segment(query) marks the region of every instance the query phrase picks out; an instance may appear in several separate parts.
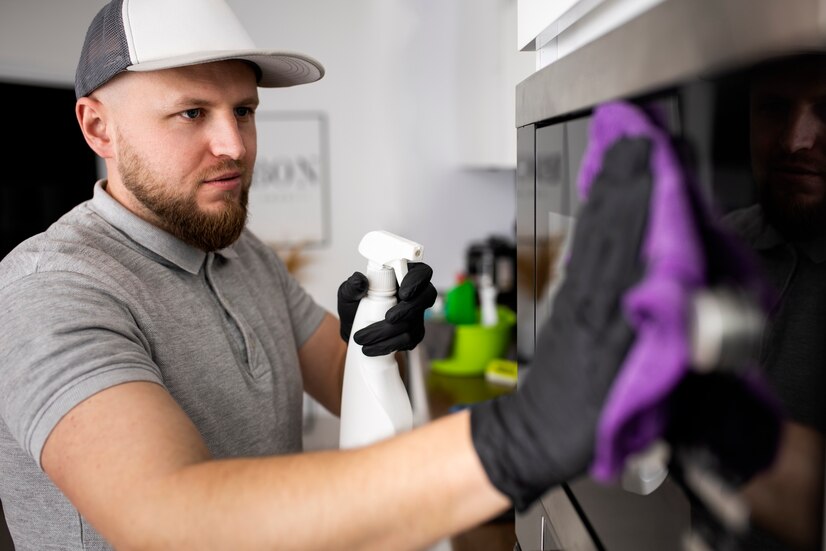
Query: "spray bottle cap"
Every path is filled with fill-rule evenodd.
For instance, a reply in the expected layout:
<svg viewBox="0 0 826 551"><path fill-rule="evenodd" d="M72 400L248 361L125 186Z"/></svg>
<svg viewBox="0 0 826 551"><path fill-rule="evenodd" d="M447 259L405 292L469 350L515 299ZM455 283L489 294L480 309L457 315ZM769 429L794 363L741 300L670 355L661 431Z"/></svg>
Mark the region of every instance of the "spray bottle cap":
<svg viewBox="0 0 826 551"><path fill-rule="evenodd" d="M421 261L423 257L423 249L422 245L386 231L379 230L367 233L361 241L358 248L359 252L368 260L368 270L393 269L399 286L406 273L408 261Z"/></svg>

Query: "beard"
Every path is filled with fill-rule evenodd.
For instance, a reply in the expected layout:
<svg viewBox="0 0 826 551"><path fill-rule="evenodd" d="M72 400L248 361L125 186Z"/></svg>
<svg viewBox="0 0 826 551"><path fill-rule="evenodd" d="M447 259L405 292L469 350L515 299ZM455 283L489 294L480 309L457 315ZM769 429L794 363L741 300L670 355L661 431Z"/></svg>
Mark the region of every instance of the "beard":
<svg viewBox="0 0 826 551"><path fill-rule="evenodd" d="M166 179L151 170L148 163L129 147L124 147L118 163L118 168L125 188L131 192L141 205L151 212L155 217L154 223L164 230L188 244L206 252L217 251L230 245L238 239L246 226L248 197L252 174L241 161L225 160L196 177L197 186L182 185L173 188ZM216 212L205 212L198 205L197 192L201 182L223 171L238 171L242 173L241 195L236 199L233 193L228 191L224 194L222 207Z"/></svg>
<svg viewBox="0 0 826 551"><path fill-rule="evenodd" d="M767 221L781 233L785 238L796 241L810 241L826 234L826 203L823 199L809 200L791 194L783 193L783 185L777 182L771 183L765 182L758 188L759 200Z"/></svg>

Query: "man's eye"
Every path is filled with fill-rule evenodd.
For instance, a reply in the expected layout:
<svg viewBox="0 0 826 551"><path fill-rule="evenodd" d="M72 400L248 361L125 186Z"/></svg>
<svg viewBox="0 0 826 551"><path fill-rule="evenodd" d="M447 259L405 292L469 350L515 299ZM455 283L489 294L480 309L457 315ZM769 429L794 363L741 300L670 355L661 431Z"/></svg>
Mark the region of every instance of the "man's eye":
<svg viewBox="0 0 826 551"><path fill-rule="evenodd" d="M817 117L822 121L826 121L826 102L821 101L814 104L814 111Z"/></svg>
<svg viewBox="0 0 826 551"><path fill-rule="evenodd" d="M190 119L196 119L200 116L202 112L201 109L197 108L192 108L194 109L189 109L182 112L182 116L185 118Z"/></svg>
<svg viewBox="0 0 826 551"><path fill-rule="evenodd" d="M254 112L255 111L251 108L247 107L236 107L235 109L235 113L237 117L241 117L242 118L251 116Z"/></svg>
<svg viewBox="0 0 826 551"><path fill-rule="evenodd" d="M783 115L789 108L789 102L782 99L774 98L770 99L766 99L758 102L757 107L759 112L768 115Z"/></svg>

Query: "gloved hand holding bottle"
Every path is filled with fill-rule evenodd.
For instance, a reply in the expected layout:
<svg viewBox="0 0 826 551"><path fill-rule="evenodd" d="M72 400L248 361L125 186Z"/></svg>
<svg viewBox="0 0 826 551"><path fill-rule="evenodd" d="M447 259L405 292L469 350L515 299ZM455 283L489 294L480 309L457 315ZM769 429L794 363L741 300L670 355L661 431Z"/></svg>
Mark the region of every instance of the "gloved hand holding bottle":
<svg viewBox="0 0 826 551"><path fill-rule="evenodd" d="M438 293L431 282L433 273L432 268L424 262L409 262L408 272L402 281L397 294L399 303L389 310L384 321L377 322L357 332L354 336L355 342L363 346L363 352L369 356L381 356L392 352L412 350L423 340L425 331L424 326L424 312L434 304ZM347 343L349 340L354 318L360 301L366 296L368 285L366 276L360 272L355 272L339 286L337 296L341 338Z"/></svg>

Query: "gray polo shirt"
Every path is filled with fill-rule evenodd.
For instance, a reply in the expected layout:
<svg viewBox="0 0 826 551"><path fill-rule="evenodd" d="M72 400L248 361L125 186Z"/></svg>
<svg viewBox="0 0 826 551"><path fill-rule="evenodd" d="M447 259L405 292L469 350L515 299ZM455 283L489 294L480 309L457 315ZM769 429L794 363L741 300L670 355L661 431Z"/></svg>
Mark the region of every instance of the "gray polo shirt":
<svg viewBox="0 0 826 551"><path fill-rule="evenodd" d="M810 426L822 432L826 429L826 410L821 401L826 391L826 340L823 335L826 330L826 238L822 237L807 242L788 242L767 222L759 204L727 214L726 221L755 250L761 261L767 277L779 292L778 302L771 313L771 319L764 336L761 354L761 363L793 420Z"/></svg>
<svg viewBox="0 0 826 551"><path fill-rule="evenodd" d="M778 301L771 313L771 319L764 336L761 354L761 364L792 420L812 427L822 432L826 429L826 411L821 401L826 391L826 340L823 336L826 329L826 241L823 237L810 241L796 243L787 241L767 221L759 204L727 214L726 221L756 251L768 279L778 291ZM755 525L744 543L744 549L759 551L785 551L790 548Z"/></svg>
<svg viewBox="0 0 826 551"><path fill-rule="evenodd" d="M39 464L43 444L58 421L77 404L101 390L129 381L152 381L165 387L197 426L214 457L257 456L301 451L303 384L296 351L318 327L325 313L289 274L276 254L247 231L230 247L212 254L195 249L132 214L114 200L98 181L92 199L74 208L46 231L24 242L0 262L0 351L0 496L17 549L107 549L105 543L45 476Z"/></svg>

